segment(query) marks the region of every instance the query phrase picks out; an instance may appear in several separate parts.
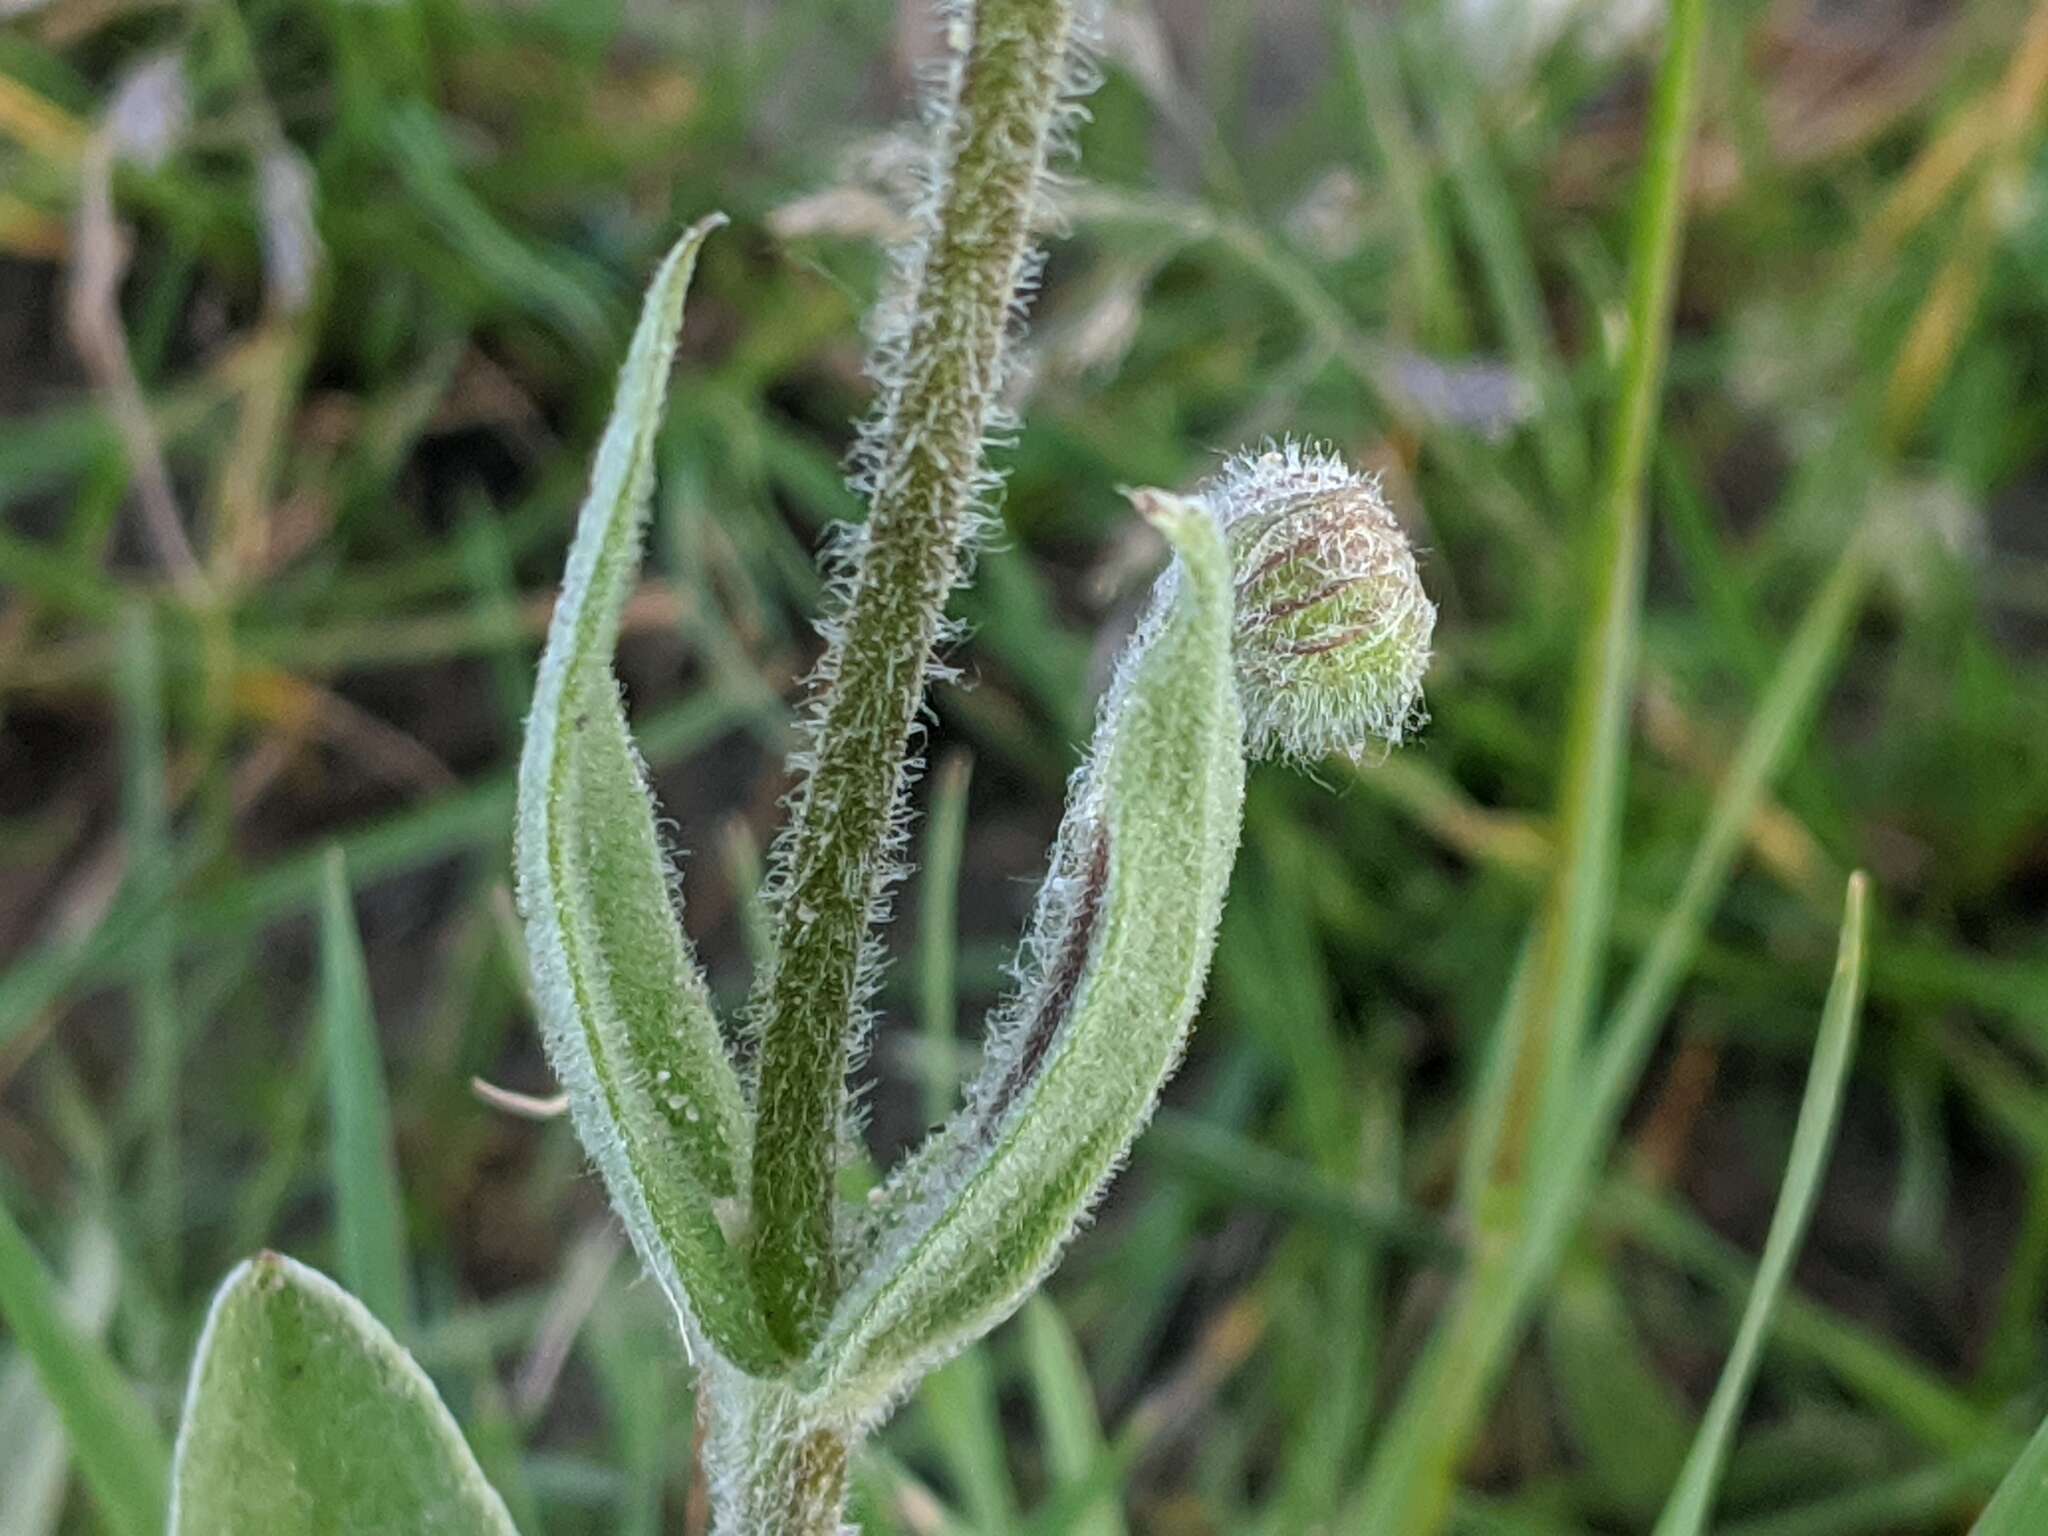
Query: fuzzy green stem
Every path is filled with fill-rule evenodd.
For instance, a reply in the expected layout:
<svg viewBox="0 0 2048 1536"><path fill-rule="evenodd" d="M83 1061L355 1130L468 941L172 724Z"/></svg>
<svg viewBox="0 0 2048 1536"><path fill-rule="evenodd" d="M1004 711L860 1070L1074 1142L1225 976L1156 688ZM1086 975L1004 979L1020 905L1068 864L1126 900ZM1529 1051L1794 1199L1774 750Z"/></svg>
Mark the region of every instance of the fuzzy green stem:
<svg viewBox="0 0 2048 1536"><path fill-rule="evenodd" d="M834 1248L835 1173L850 1041L859 1029L863 955L886 881L907 773L908 741L946 599L955 582L983 470L983 446L997 403L1008 331L1027 257L1030 218L1062 85L1072 20L1072 0L981 0L937 149L935 207L923 250L909 269L915 288L906 329L884 356L885 392L869 444L870 513L848 607L837 623L822 675L829 679L817 732L814 765L794 808L778 914L776 961L763 987L757 1123L753 1158L754 1274L771 1331L793 1357L814 1338L839 1286Z"/></svg>
<svg viewBox="0 0 2048 1536"><path fill-rule="evenodd" d="M772 1455L754 1468L755 1480L745 1491L744 1506L723 1513L719 1532L757 1536L840 1536L844 1529L849 1450L845 1437L821 1427L776 1445Z"/></svg>
<svg viewBox="0 0 2048 1536"><path fill-rule="evenodd" d="M783 1536L840 1536L847 1489L848 1447L844 1437L820 1428L795 1441L787 1465L787 1477L780 1490L783 1496L780 1512Z"/></svg>
<svg viewBox="0 0 2048 1536"><path fill-rule="evenodd" d="M733 1374L719 1380L707 1395L711 1414L705 1464L711 1475L714 1536L843 1536L851 1443L844 1430L811 1417L804 1401L782 1384Z"/></svg>

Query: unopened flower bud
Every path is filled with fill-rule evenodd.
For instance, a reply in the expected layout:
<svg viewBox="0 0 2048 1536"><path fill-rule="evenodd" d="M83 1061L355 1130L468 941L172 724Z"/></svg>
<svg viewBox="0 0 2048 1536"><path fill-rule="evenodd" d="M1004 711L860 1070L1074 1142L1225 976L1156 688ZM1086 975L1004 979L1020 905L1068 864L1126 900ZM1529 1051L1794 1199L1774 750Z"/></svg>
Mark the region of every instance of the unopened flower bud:
<svg viewBox="0 0 2048 1536"><path fill-rule="evenodd" d="M1235 580L1235 659L1249 754L1311 760L1334 754L1362 757L1373 740L1394 746L1422 722L1421 682L1429 660L1436 610L1424 591L1407 537L1385 502L1376 477L1351 470L1334 452L1290 442L1234 456L1202 490L1229 544Z"/></svg>

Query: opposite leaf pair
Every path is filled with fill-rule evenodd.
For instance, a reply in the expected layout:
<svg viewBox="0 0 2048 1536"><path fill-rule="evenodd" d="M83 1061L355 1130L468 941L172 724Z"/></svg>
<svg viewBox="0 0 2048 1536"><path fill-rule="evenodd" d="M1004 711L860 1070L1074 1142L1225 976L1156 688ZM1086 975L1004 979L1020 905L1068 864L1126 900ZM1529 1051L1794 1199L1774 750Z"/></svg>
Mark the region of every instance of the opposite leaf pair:
<svg viewBox="0 0 2048 1536"><path fill-rule="evenodd" d="M1306 755L1398 733L1414 717L1433 616L1405 542L1369 479L1291 445L1235 460L1207 497L1141 491L1134 498L1175 554L1102 708L1090 759L1078 774L1025 949L1024 985L991 1024L982 1068L957 1115L891 1176L867 1211L828 1213L828 1308L809 1339L792 1346L760 1290L758 1209L748 1200L754 1107L781 1089L772 1059L745 1085L675 918L654 809L628 735L610 660L652 490L652 450L686 284L708 220L677 245L653 284L602 446L541 669L521 772L518 865L543 1028L582 1137L705 1373L714 1430L707 1457L725 1530L788 1527L801 1503L830 1530L847 1448L931 1367L1008 1316L1043 1276L1148 1117L1199 1001L1236 845L1249 715L1255 751ZM819 1032L855 1033L859 1019L818 1019Z"/></svg>
<svg viewBox="0 0 2048 1536"><path fill-rule="evenodd" d="M1077 774L1024 951L1023 984L990 1024L982 1066L957 1113L890 1177L866 1210L837 1213L832 1303L811 1343L792 1351L771 1324L756 1279L749 1157L760 1094L730 1050L672 906L670 871L611 665L621 610L637 574L659 425L688 281L711 218L684 235L652 282L597 458L539 674L520 775L517 865L541 1022L579 1132L640 1255L670 1301L700 1371L711 1428L705 1455L721 1532L837 1532L851 1447L924 1373L1014 1312L1051 1265L1150 1114L1200 1000L1236 847L1246 752L1312 755L1397 736L1414 719L1434 610L1421 593L1411 553L1373 485L1330 456L1282 446L1234 460L1206 495L1133 494L1174 554L1103 703L1089 759ZM312 1528L503 1532L511 1526L422 1373L357 1301L293 1262L268 1255L238 1269L215 1302L179 1447L175 1533Z"/></svg>

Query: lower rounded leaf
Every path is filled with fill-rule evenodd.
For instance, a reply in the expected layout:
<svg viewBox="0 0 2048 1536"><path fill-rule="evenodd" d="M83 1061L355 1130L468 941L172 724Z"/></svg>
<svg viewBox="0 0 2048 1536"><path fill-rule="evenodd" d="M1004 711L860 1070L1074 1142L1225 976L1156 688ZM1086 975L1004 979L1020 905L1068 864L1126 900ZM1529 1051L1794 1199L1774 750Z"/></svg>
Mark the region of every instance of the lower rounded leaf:
<svg viewBox="0 0 2048 1536"><path fill-rule="evenodd" d="M216 1297L196 1358L175 1458L170 1536L359 1536L403 1531L414 1536L513 1536L514 1526L428 1378L410 1356L358 1301L324 1276L283 1256L265 1253L233 1270Z"/></svg>

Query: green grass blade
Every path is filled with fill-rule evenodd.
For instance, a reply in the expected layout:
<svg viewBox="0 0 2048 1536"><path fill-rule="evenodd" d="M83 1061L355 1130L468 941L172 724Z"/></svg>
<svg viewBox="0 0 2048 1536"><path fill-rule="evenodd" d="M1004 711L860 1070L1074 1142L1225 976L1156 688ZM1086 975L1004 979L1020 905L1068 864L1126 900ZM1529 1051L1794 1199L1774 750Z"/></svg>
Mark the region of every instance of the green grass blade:
<svg viewBox="0 0 2048 1536"><path fill-rule="evenodd" d="M1530 1003L1534 956L1540 935L1533 927L1525 931L1494 1028L1481 1051L1472 1083L1466 1129L1462 1140L1455 1208L1468 1213L1478 1209L1491 1183L1506 1122L1506 1105L1515 1088L1516 1064L1524 1030L1522 1018Z"/></svg>
<svg viewBox="0 0 2048 1536"><path fill-rule="evenodd" d="M958 1082L957 1006L956 1001L958 884L963 850L971 759L963 753L946 757L936 770L926 839L919 926L919 998L923 1033L926 1122L938 1125L952 1109Z"/></svg>
<svg viewBox="0 0 2048 1536"><path fill-rule="evenodd" d="M2003 1445L1987 1445L1784 1510L1719 1526L1716 1536L1893 1536L1900 1531L1959 1531L1962 1514L1983 1500L2004 1469L2010 1453Z"/></svg>
<svg viewBox="0 0 2048 1536"><path fill-rule="evenodd" d="M1984 1348L1976 1385L1997 1393L2020 1389L2031 1379L2039 1353L2034 1321L2042 1313L2044 1296L2048 1296L2048 1160L2037 1161L2029 1177L2027 1195L2011 1259L1999 1293L1995 1326Z"/></svg>
<svg viewBox="0 0 2048 1536"><path fill-rule="evenodd" d="M1594 1051L1570 1134L1557 1144L1552 1187L1582 1198L1584 1180L1590 1180L1598 1149L1586 1146L1588 1137L1610 1135L1641 1072L1649 1047L1703 938L1708 917L1725 888L1753 809L1788 757L1797 733L1805 725L1866 589L1867 567L1860 542L1845 551L1805 614L1732 762L1676 897L1628 983Z"/></svg>
<svg viewBox="0 0 2048 1536"><path fill-rule="evenodd" d="M1748 822L1765 789L1781 769L1813 708L1868 584L1861 545L1851 545L1803 615L1720 786L1681 886L1582 1071L1569 1115L1534 1173L1519 1231L1474 1271L1424 1356L1376 1454L1356 1513L1367 1529L1388 1510L1422 1497L1426 1480L1447 1495L1456 1457L1442 1427L1450 1423L1471 1434L1494 1382L1544 1284L1556 1270L1672 999L1698 952L1708 917L1725 889Z"/></svg>
<svg viewBox="0 0 2048 1536"><path fill-rule="evenodd" d="M6 529L0 529L0 577L8 586L58 610L103 622L116 621L122 602L118 589L100 573ZM4 445L0 445L0 465L7 459Z"/></svg>
<svg viewBox="0 0 2048 1536"><path fill-rule="evenodd" d="M1463 350L1469 329L1452 247L1434 186L1429 158L1408 119L1411 108L1396 49L1387 46L1392 28L1340 0L1328 0L1325 21L1343 61L1347 111L1356 118L1360 137L1382 171L1386 191L1396 212L1404 247L1402 271L1420 337L1426 346L1451 351Z"/></svg>
<svg viewBox="0 0 2048 1536"><path fill-rule="evenodd" d="M367 883L475 850L500 846L514 811L514 786L511 775L495 775L417 806L369 822L337 837L356 880ZM28 952L0 975L0 1047L14 1040L41 1014L77 989L132 975L139 957L137 941L156 909L123 896L101 924L79 937L57 937ZM314 849L286 855L252 872L181 900L180 935L185 939L229 937L318 905L324 884L325 852ZM638 744L649 764L661 765L700 749L722 732L748 723L753 706L714 694L689 699L652 715L638 734Z"/></svg>
<svg viewBox="0 0 2048 1536"><path fill-rule="evenodd" d="M1474 1273L1406 1390L1368 1471L1353 1528L1420 1533L1437 1531L1448 1513L1453 1482L1502 1363L1527 1314L1537 1274L1517 1274L1526 1256L1540 1258L1543 1276L1553 1270L1561 1240L1537 1253L1523 1237L1530 1219L1524 1185L1537 1151L1580 1122L1574 1077L1611 925L1626 758L1626 731L1637 657L1647 533L1642 481L1661 393L1684 215L1684 177L1691 143L1707 9L1705 0L1681 0L1673 7L1654 99L1631 248L1628 341L1591 546L1593 580L1560 791L1559 869L1538 919L1527 1006L1511 1014L1519 1035L1495 1172L1475 1214L1493 1258Z"/></svg>
<svg viewBox="0 0 2048 1536"><path fill-rule="evenodd" d="M1309 893L1313 885L1306 859L1270 833L1261 841L1256 819L1248 843L1264 842L1261 850L1242 859L1233 872L1233 894L1220 938L1215 993L1241 1021L1260 1051L1269 1053L1286 1074L1285 1103L1292 1136L1308 1148L1310 1163L1339 1180L1355 1162L1351 1073L1331 1021L1335 1008L1319 951Z"/></svg>
<svg viewBox="0 0 2048 1536"><path fill-rule="evenodd" d="M727 875L741 907L742 938L746 954L756 974L773 958L773 936L770 914L760 896L764 881L765 866L759 842L751 826L740 816L727 823L722 841Z"/></svg>
<svg viewBox="0 0 2048 1536"><path fill-rule="evenodd" d="M1935 1452L1951 1455L1978 1446L1999 1433L1995 1422L1960 1392L1870 1328L1833 1312L1792 1290L1781 1300L1775 1322L1775 1348L1819 1366L1846 1390ZM1603 1197L1605 1223L1652 1255L1725 1296L1731 1307L1754 1287L1754 1269L1743 1254L1677 1202L1652 1192L1635 1180L1613 1180Z"/></svg>
<svg viewBox="0 0 2048 1536"><path fill-rule="evenodd" d="M107 1355L64 1317L54 1282L4 1205L0 1205L0 1313L17 1345L35 1365L47 1395L63 1421L76 1462L107 1525L119 1536L159 1536L165 1527L170 1460L168 1447L144 1403Z"/></svg>
<svg viewBox="0 0 2048 1536"><path fill-rule="evenodd" d="M0 1366L0 1530L15 1536L49 1536L61 1516L70 1474L70 1452L60 1419L42 1391L33 1363L9 1352Z"/></svg>
<svg viewBox="0 0 2048 1536"><path fill-rule="evenodd" d="M1430 1212L1399 1200L1369 1196L1297 1159L1275 1151L1223 1125L1183 1111L1167 1109L1158 1115L1140 1145L1141 1156L1190 1184L1219 1193L1234 1205L1264 1208L1319 1227L1337 1238L1393 1249L1436 1264L1456 1264L1463 1255L1457 1236Z"/></svg>
<svg viewBox="0 0 2048 1536"><path fill-rule="evenodd" d="M1054 1302L1042 1293L1027 1303L1020 1316L1020 1330L1036 1411L1042 1434L1048 1474L1059 1484L1081 1479L1110 1451L1078 1344ZM1104 1496L1075 1518L1070 1528L1073 1536L1125 1536L1126 1525L1114 1497Z"/></svg>
<svg viewBox="0 0 2048 1536"><path fill-rule="evenodd" d="M1448 188L1452 190L1511 364L1538 394L1538 413L1531 427L1550 493L1562 518L1573 518L1592 481L1584 429L1573 405L1525 224L1481 123L1479 76L1446 37L1411 37L1405 50L1439 121ZM1665 324L1659 314L1655 328L1660 338ZM1632 322L1640 322L1644 314L1632 311ZM1380 46L1397 43L1391 34Z"/></svg>
<svg viewBox="0 0 2048 1536"><path fill-rule="evenodd" d="M851 1507L861 1518L860 1531L884 1536L970 1536L970 1530L930 1486L878 1444L870 1442L853 1463L855 1490Z"/></svg>
<svg viewBox="0 0 2048 1536"><path fill-rule="evenodd" d="M136 971L128 993L138 1029L132 1100L144 1138L142 1207L157 1273L175 1285L183 1198L179 1175L178 1090L181 1025L175 966L177 940L175 910L169 898L174 872L164 741L161 656L156 626L147 606L125 606L119 620L116 681L122 707L123 819L129 870L124 890L152 915L135 940Z"/></svg>
<svg viewBox="0 0 2048 1536"><path fill-rule="evenodd" d="M1723 1371L1677 1483L1656 1526L1654 1536L1703 1536L1766 1336L1819 1193L1853 1053L1865 982L1868 921L1868 879L1859 872L1849 880L1835 973L1823 1011L1819 1033L1784 1178L1754 1286ZM2048 1510L2046 1502L2026 1528L2038 1529Z"/></svg>
<svg viewBox="0 0 2048 1536"><path fill-rule="evenodd" d="M346 1286L379 1319L399 1334L409 1333L414 1323L404 1210L386 1083L372 1011L366 966L355 918L344 855L336 848L327 857L321 909L321 1023L330 1117L330 1171L335 1203L340 1273Z"/></svg>
<svg viewBox="0 0 2048 1536"><path fill-rule="evenodd" d="M1693 1431L1692 1417L1646 1344L1606 1250L1582 1243L1562 1269L1545 1308L1542 1330L1545 1358L1556 1393L1559 1417L1605 1510L1611 1508L1640 1523L1662 1505L1684 1460Z"/></svg>
<svg viewBox="0 0 2048 1536"><path fill-rule="evenodd" d="M439 1536L513 1536L514 1527L427 1376L381 1324L329 1279L283 1256L268 1253L236 1267L217 1293L197 1354L177 1447L170 1527L171 1536L310 1536L317 1532L432 1532Z"/></svg>
<svg viewBox="0 0 2048 1536"><path fill-rule="evenodd" d="M963 1352L928 1376L918 1392L919 1405L938 1457L973 1528L987 1536L1007 1536L1017 1523L1017 1494L1008 1467L996 1383L986 1348L976 1347Z"/></svg>
<svg viewBox="0 0 2048 1536"><path fill-rule="evenodd" d="M1560 797L1562 862L1546 903L1537 951L1532 1019L1538 1027L1520 1077L1525 1084L1542 1083L1534 1105L1509 1105L1510 1115L1534 1111L1540 1118L1539 1145L1572 1108L1571 1081L1589 1020L1611 926L1627 759L1627 731L1637 660L1648 533L1644 477L1661 396L1685 211L1684 186L1692 136L1708 7L1703 0L1679 0L1669 20L1630 252L1629 329L1616 408L1610 426L1589 569L1597 583L1581 645Z"/></svg>
<svg viewBox="0 0 2048 1536"><path fill-rule="evenodd" d="M622 1475L619 1501L611 1536L661 1536L667 1477L672 1461L677 1420L689 1425L689 1399L677 1402L675 1353L647 1325L639 1311L615 1307L601 1307L581 1336L606 1401Z"/></svg>
<svg viewBox="0 0 2048 1536"><path fill-rule="evenodd" d="M0 1374L0 1531L10 1536L52 1536L62 1517L73 1459L63 1422L42 1386L33 1360L10 1350ZM111 1231L97 1222L87 1221L74 1233L64 1308L84 1337L95 1341L103 1336L112 1316L119 1276L119 1258Z"/></svg>
<svg viewBox="0 0 2048 1536"><path fill-rule="evenodd" d="M585 261L561 250L544 250L505 225L466 184L439 121L419 103L408 102L385 114L379 124L385 145L410 197L460 259L501 303L543 318L589 355L599 353L609 329L608 302L597 275Z"/></svg>
<svg viewBox="0 0 2048 1536"><path fill-rule="evenodd" d="M463 1366L470 1387L462 1418L467 1439L486 1480L497 1490L517 1528L535 1533L544 1529L539 1502L531 1485L526 1457L525 1429L496 1374L496 1363L488 1347L477 1347Z"/></svg>

